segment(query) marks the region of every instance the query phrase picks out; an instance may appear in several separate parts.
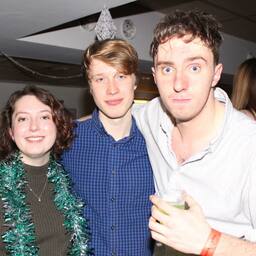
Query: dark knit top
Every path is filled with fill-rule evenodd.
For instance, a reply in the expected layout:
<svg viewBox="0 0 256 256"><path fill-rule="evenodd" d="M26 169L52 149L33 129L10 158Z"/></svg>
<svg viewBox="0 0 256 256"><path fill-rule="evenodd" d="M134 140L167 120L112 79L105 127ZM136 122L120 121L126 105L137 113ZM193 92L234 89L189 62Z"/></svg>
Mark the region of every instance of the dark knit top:
<svg viewBox="0 0 256 256"><path fill-rule="evenodd" d="M62 214L57 210L53 201L53 185L47 181L46 187L41 196L41 202L39 202L37 197L30 191L27 184L25 190L27 197L27 201L30 206L32 214L33 222L35 226L37 241L37 245L39 248L39 256L60 256L67 255L67 250L69 243L70 235L68 235L64 226L63 227L64 218ZM38 196L39 196L45 184L47 177L46 178L48 164L40 167L25 165L24 166L27 180L30 187L34 192ZM1 236L6 229L3 225L4 224L3 217L3 204L0 200L0 230ZM0 256L6 255L3 242L0 236Z"/></svg>

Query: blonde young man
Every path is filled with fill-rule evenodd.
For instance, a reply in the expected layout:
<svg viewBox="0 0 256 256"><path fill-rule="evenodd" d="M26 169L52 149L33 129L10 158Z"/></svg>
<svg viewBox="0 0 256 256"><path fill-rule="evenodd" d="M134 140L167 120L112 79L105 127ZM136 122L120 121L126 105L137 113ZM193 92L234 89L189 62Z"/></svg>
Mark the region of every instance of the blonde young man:
<svg viewBox="0 0 256 256"><path fill-rule="evenodd" d="M137 122L146 140L149 154L154 173L156 190L164 190L171 187L180 187L188 194L184 197L191 209L181 210L171 206L156 196L150 197L153 203L152 214L149 224L153 238L169 246L186 253L199 254L203 256L236 255L256 255L256 248L254 243L247 242L239 238L256 242L256 125L247 117L234 109L226 93L216 86L222 73L222 66L219 62L219 47L222 40L219 30L219 24L212 16L198 11L178 12L168 16L156 26L151 51L154 63L153 72L154 78L159 90L160 97L153 100L136 114ZM191 195L199 205L190 197Z"/></svg>
<svg viewBox="0 0 256 256"><path fill-rule="evenodd" d="M135 87L137 83L136 79L138 60L136 51L128 42L116 39L95 42L87 48L84 55L84 62L91 92L97 107L90 118L82 122L77 122L76 137L72 148L63 155L63 162L70 174L74 183L74 188L77 193L86 203L84 214L88 219L91 233L92 247L96 256L148 256L152 255L152 241L148 227L148 220L150 216L151 204L148 196L154 192L153 176L147 153L145 142L131 114L131 107L133 103Z"/></svg>

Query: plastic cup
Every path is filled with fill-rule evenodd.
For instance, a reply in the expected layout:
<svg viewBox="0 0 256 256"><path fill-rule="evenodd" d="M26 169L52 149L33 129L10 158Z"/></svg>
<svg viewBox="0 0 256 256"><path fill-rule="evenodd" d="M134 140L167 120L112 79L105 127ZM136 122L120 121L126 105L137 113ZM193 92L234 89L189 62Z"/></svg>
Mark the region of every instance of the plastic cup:
<svg viewBox="0 0 256 256"><path fill-rule="evenodd" d="M179 189L175 189L169 188L169 189L161 191L159 191L156 195L163 199L165 201L172 206L173 206L180 209L185 209L185 202L183 198L182 199L183 190ZM162 212L166 214L167 213L160 209Z"/></svg>

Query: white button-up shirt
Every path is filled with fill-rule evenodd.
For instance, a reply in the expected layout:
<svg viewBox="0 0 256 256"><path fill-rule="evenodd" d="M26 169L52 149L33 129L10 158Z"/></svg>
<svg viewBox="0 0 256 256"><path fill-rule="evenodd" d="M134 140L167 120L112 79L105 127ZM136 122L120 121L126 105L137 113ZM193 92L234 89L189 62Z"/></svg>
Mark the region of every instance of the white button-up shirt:
<svg viewBox="0 0 256 256"><path fill-rule="evenodd" d="M200 204L209 223L212 227L220 231L239 237L244 237L249 240L256 241L256 123L248 118L243 114L234 109L226 93L219 88L215 88L215 97L220 101L225 103L225 116L219 134L209 144L205 149L190 158L179 165L171 146L171 137L173 125L164 108L161 103L160 99L156 98L140 108L134 108L133 113L139 128L143 134L145 138L151 163L154 171L155 186L157 191L172 187L178 186L183 189L195 199Z"/></svg>

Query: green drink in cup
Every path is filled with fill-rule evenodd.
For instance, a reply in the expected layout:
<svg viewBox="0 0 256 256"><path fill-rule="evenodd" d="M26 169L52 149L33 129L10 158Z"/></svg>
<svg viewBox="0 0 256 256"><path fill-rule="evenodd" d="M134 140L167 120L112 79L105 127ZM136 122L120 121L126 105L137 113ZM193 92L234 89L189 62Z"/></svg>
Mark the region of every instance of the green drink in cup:
<svg viewBox="0 0 256 256"><path fill-rule="evenodd" d="M156 192L156 195L165 201L172 206L173 206L179 209L184 210L188 209L188 206L184 200L182 194L183 194L183 190L176 187L174 188L170 188ZM160 251L161 251L161 255L185 255L182 253L177 251L170 247L159 242L157 242L156 244L160 249L156 249ZM168 215L168 213L162 209L159 209L161 212L167 215ZM160 222L159 222L160 224L162 223Z"/></svg>
<svg viewBox="0 0 256 256"><path fill-rule="evenodd" d="M182 196L183 190L175 188L170 188L163 190L156 193L156 195L163 199L165 201L172 206L173 206L180 209L186 209L185 205L186 205L184 200ZM162 210L161 211L166 214L166 212Z"/></svg>

